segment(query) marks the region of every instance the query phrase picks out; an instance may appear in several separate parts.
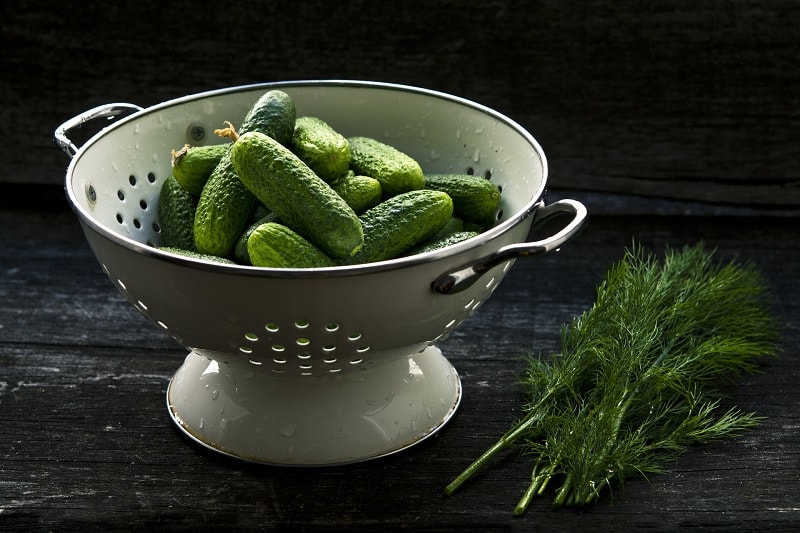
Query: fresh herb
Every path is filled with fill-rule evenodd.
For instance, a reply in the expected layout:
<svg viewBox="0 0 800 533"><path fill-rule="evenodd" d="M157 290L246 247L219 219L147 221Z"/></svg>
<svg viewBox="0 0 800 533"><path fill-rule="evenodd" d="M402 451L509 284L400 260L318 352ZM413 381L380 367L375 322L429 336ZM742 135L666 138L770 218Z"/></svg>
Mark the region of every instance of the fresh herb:
<svg viewBox="0 0 800 533"><path fill-rule="evenodd" d="M450 495L500 451L515 444L534 459L531 480L513 513L523 514L534 497L542 494L550 482L559 483L553 503L557 506L582 506L597 500L605 486L611 489L631 476L663 473L687 447L734 436L757 425L761 418L734 408L719 414L720 384L742 374L756 372L758 358L777 354L778 326L771 309L765 282L752 264L718 264L702 244L666 252L663 261L645 253L634 243L598 287L595 305L562 328L562 350L546 360L531 357L522 382L529 399L524 409L527 414L451 483L444 490Z"/></svg>

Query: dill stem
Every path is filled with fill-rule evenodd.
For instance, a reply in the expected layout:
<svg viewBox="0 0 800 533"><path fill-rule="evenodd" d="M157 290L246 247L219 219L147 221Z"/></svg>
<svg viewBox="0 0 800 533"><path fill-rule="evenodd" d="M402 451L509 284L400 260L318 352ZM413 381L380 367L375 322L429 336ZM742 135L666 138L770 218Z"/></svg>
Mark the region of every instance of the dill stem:
<svg viewBox="0 0 800 533"><path fill-rule="evenodd" d="M445 489L445 494L450 495L454 492L476 472L494 457L498 453L514 442L520 437L524 435L529 428L538 418L538 409L556 393L559 388L551 388L528 412L525 417L518 422L495 443L455 478Z"/></svg>
<svg viewBox="0 0 800 533"><path fill-rule="evenodd" d="M537 461L532 471L531 482L517 504L514 510L514 516L522 516L526 511L534 497L542 494L553 475L558 464L558 460L551 462L545 472L539 472L539 466L544 458L542 453Z"/></svg>

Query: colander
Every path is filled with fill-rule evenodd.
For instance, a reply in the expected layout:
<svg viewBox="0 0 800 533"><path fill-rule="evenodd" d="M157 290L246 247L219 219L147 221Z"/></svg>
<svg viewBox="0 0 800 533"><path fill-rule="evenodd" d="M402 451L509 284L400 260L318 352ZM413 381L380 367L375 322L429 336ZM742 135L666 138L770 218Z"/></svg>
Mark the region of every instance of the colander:
<svg viewBox="0 0 800 533"><path fill-rule="evenodd" d="M380 82L329 80L255 84L199 93L145 108L117 103L97 107L65 122L55 132L56 143L72 157L66 175L66 194L103 272L134 307L189 351L166 390L168 412L175 424L193 441L228 456L264 464L309 466L344 464L385 456L421 442L442 427L456 412L462 393L460 377L437 345L481 306L497 287L517 257L556 250L579 230L587 217L584 205L570 199L544 205L547 170L546 158L534 137L508 117L474 102L432 90ZM223 142L211 132L227 121L238 124L260 95L277 87L292 96L299 115L318 116L346 136L370 135L417 158L425 172L478 174L496 183L503 193L495 225L481 235L441 251L363 265L309 269L272 269L214 263L158 250L160 231L157 209L161 184L171 171L171 150L189 143L196 145ZM535 242L526 242L532 224L563 214L570 219L556 234ZM108 123L79 147L69 138L82 124L107 119Z"/></svg>

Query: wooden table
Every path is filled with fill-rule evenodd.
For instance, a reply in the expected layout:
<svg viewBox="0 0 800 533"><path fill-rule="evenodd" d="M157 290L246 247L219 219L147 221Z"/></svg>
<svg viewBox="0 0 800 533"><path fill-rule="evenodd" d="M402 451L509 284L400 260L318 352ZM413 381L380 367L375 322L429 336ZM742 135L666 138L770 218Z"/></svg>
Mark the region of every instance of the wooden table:
<svg viewBox="0 0 800 533"><path fill-rule="evenodd" d="M192 444L174 427L165 407L165 386L186 352L129 305L103 275L58 187L17 186L2 188L0 314L0 530L38 531L93 530L187 530L224 528L270 531L424 531L677 530L712 531L789 530L800 527L800 434L800 226L794 210L754 210L575 193L567 196L584 200L591 214L589 226L558 253L518 261L492 298L440 347L463 378L463 401L455 417L436 436L393 456L352 466L312 469L256 466L221 457ZM762 270L780 301L777 310L785 324L782 354L731 390L731 403L767 418L761 426L739 438L687 450L668 474L632 480L596 505L580 510L551 508L552 491L534 502L525 517L512 517L513 508L531 473L527 459L512 452L503 455L452 497L443 496L443 487L512 424L520 414L523 398L516 381L524 367L519 359L527 353L558 350L560 325L590 306L595 285L633 239L654 251L704 240L723 259L752 260Z"/></svg>

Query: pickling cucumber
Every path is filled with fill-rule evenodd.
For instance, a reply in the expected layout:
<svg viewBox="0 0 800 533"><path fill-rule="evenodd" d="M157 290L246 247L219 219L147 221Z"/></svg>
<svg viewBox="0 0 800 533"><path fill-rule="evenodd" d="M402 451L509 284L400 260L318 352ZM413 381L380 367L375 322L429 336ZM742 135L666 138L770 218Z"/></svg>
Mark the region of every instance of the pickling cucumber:
<svg viewBox="0 0 800 533"><path fill-rule="evenodd" d="M269 136L258 132L249 132L238 137L231 150L231 158L233 166L240 179L255 197L279 217L284 224L314 244L330 256L337 259L349 258L362 247L364 240L361 222L351 207L323 180L317 175L291 151Z"/></svg>
<svg viewBox="0 0 800 533"><path fill-rule="evenodd" d="M254 229L247 241L247 251L251 265L259 267L284 268L310 268L334 266L333 260L317 247L307 240L289 228L281 224L273 222L265 222Z"/></svg>
<svg viewBox="0 0 800 533"><path fill-rule="evenodd" d="M370 208L380 203L382 196L382 189L380 183L375 179L368 176L355 175L352 171L347 171L344 175L337 178L330 182L332 189L340 195L357 214L361 214Z"/></svg>
<svg viewBox="0 0 800 533"><path fill-rule="evenodd" d="M410 156L392 146L369 137L349 137L351 156L350 168L357 174L373 177L379 181L385 198L397 195L408 191L422 189L424 185L424 176L420 164Z"/></svg>
<svg viewBox="0 0 800 533"><path fill-rule="evenodd" d="M232 254L237 240L247 226L251 215L258 203L256 198L239 178L231 162L230 148L221 158L205 185L199 199L194 224L194 233L195 245L199 252L228 258ZM248 112L239 128L239 135L249 131L257 132L275 139L277 143L290 144L296 118L295 106L289 95L282 91L270 90L261 96Z"/></svg>
<svg viewBox="0 0 800 533"><path fill-rule="evenodd" d="M329 183L345 174L349 168L351 154L348 140L319 118L310 116L303 116L296 119L294 132L292 138L292 151L316 173L320 178Z"/></svg>
<svg viewBox="0 0 800 533"><path fill-rule="evenodd" d="M179 150L172 152L172 172L179 183L192 194L199 197L205 184L222 157L229 148L226 144L221 144L201 146L191 146L187 144Z"/></svg>
<svg viewBox="0 0 800 533"><path fill-rule="evenodd" d="M483 223L491 218L499 205L501 197L500 190L494 183L480 176L464 174L425 174L425 188L445 192L452 198L454 207L454 215L466 221Z"/></svg>
<svg viewBox="0 0 800 533"><path fill-rule="evenodd" d="M358 253L343 263L347 264L370 263L395 258L414 246L436 235L450 220L453 210L452 200L446 193L430 190L416 190L400 194L386 200L367 211L360 217L364 234L364 245Z"/></svg>
<svg viewBox="0 0 800 533"><path fill-rule="evenodd" d="M197 202L197 198L181 186L173 174L170 174L163 183L160 190L158 206L158 216L161 238L160 245L180 248L194 251L193 224Z"/></svg>

